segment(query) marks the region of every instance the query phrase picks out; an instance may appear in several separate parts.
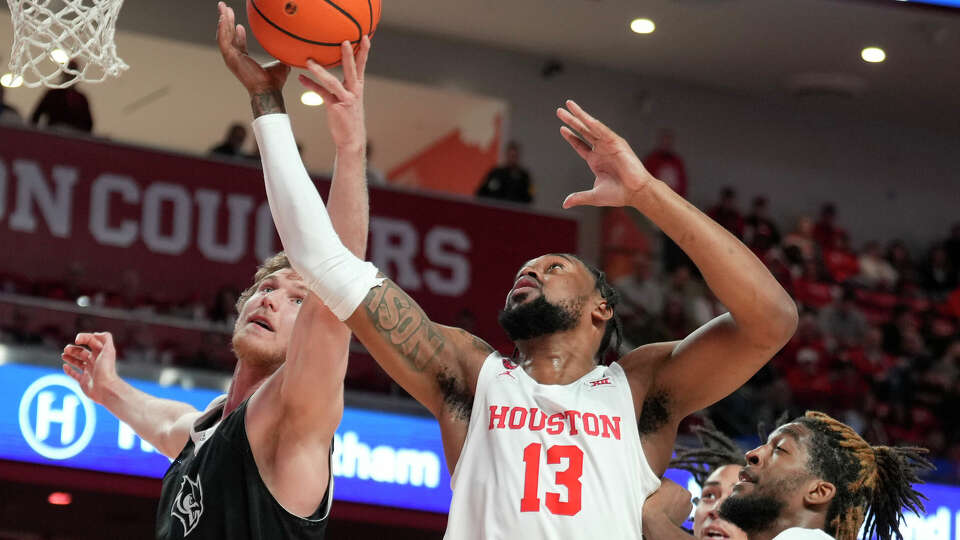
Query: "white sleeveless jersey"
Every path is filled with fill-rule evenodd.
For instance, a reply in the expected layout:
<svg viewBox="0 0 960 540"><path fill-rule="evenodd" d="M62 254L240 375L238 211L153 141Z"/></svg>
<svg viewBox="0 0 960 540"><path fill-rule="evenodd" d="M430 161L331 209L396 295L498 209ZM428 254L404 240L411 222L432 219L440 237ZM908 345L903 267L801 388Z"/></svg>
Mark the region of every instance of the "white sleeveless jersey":
<svg viewBox="0 0 960 540"><path fill-rule="evenodd" d="M822 530L798 528L791 528L783 531L772 540L834 540L834 537L829 535Z"/></svg>
<svg viewBox="0 0 960 540"><path fill-rule="evenodd" d="M465 443L451 481L453 492L445 540L482 539L508 539L513 540L601 538L601 540L641 539L641 510L646 497L657 489L661 483L649 466L642 449L637 428L632 396L624 370L617 364L598 366L574 383L563 385L541 385L510 361L495 353L485 359L478 380L474 404Z"/></svg>

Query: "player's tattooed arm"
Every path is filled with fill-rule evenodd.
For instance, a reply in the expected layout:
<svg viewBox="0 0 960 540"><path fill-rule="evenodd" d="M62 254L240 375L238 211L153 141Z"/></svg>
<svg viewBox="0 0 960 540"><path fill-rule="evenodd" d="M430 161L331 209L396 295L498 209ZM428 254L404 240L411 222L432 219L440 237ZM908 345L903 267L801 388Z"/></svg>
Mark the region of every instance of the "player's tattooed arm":
<svg viewBox="0 0 960 540"><path fill-rule="evenodd" d="M382 286L371 289L365 301L362 305L371 319L377 332L390 343L393 348L406 363L409 368L416 372L424 372L437 362L438 356L447 344L446 338L412 299L391 281L387 279Z"/></svg>
<svg viewBox="0 0 960 540"><path fill-rule="evenodd" d="M358 338L388 374L409 393L435 414L452 413L461 418L468 418L478 374L484 359L494 350L489 345L464 330L440 325L431 321L415 301L388 278L379 286L372 288L364 301L347 322Z"/></svg>
<svg viewBox="0 0 960 540"><path fill-rule="evenodd" d="M268 114L286 113L282 92L278 89L269 89L267 90L259 91L251 94L251 104L255 118Z"/></svg>
<svg viewBox="0 0 960 540"><path fill-rule="evenodd" d="M217 41L225 64L251 96L251 104L255 117L275 113L285 113L282 90L291 68L277 61L262 66L248 54L246 36L246 31L243 26L236 24L234 11L223 2L218 3L219 18L217 29Z"/></svg>

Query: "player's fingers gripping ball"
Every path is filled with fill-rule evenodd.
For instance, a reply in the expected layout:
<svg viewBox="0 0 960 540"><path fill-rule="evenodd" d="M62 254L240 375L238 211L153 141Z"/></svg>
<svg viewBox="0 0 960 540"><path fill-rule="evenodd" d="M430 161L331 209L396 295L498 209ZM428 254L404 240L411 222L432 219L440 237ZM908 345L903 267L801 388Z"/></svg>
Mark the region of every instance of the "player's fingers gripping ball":
<svg viewBox="0 0 960 540"><path fill-rule="evenodd" d="M357 51L363 35L372 36L377 28L381 13L381 0L246 0L249 27L259 42L268 53L284 63L299 67L306 67L307 59L311 58L327 68L341 63L341 44L348 39Z"/></svg>

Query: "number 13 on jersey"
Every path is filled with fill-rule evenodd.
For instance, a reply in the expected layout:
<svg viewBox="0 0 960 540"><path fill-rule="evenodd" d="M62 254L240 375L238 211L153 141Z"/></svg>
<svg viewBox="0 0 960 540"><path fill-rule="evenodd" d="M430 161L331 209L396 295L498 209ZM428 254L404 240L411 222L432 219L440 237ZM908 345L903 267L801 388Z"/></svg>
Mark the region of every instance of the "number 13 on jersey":
<svg viewBox="0 0 960 540"><path fill-rule="evenodd" d="M580 481L583 470L583 452L579 447L572 445L555 445L548 448L546 452L547 463L551 465L561 464L563 460L567 460L567 468L556 471L555 484L565 486L567 490L567 500L561 500L561 494L549 491L545 493L545 505L550 512L557 515L574 516L581 510L581 499L582 485ZM520 503L520 512L540 512L539 477L542 444L533 442L524 448L523 457L525 471L523 496Z"/></svg>

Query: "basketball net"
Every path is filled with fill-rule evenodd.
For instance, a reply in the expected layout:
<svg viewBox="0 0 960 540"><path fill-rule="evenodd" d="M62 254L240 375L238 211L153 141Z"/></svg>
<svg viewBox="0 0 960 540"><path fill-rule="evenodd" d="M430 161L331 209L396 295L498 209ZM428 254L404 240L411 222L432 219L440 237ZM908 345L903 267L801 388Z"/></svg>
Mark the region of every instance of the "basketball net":
<svg viewBox="0 0 960 540"><path fill-rule="evenodd" d="M79 82L100 82L109 77L115 77L130 67L117 56L114 39L116 22L123 0L7 0L11 12L14 31L14 40L9 66L14 77L21 76L26 87L34 88L42 85L52 88L64 88ZM77 60L77 69L68 68L70 60Z"/></svg>

